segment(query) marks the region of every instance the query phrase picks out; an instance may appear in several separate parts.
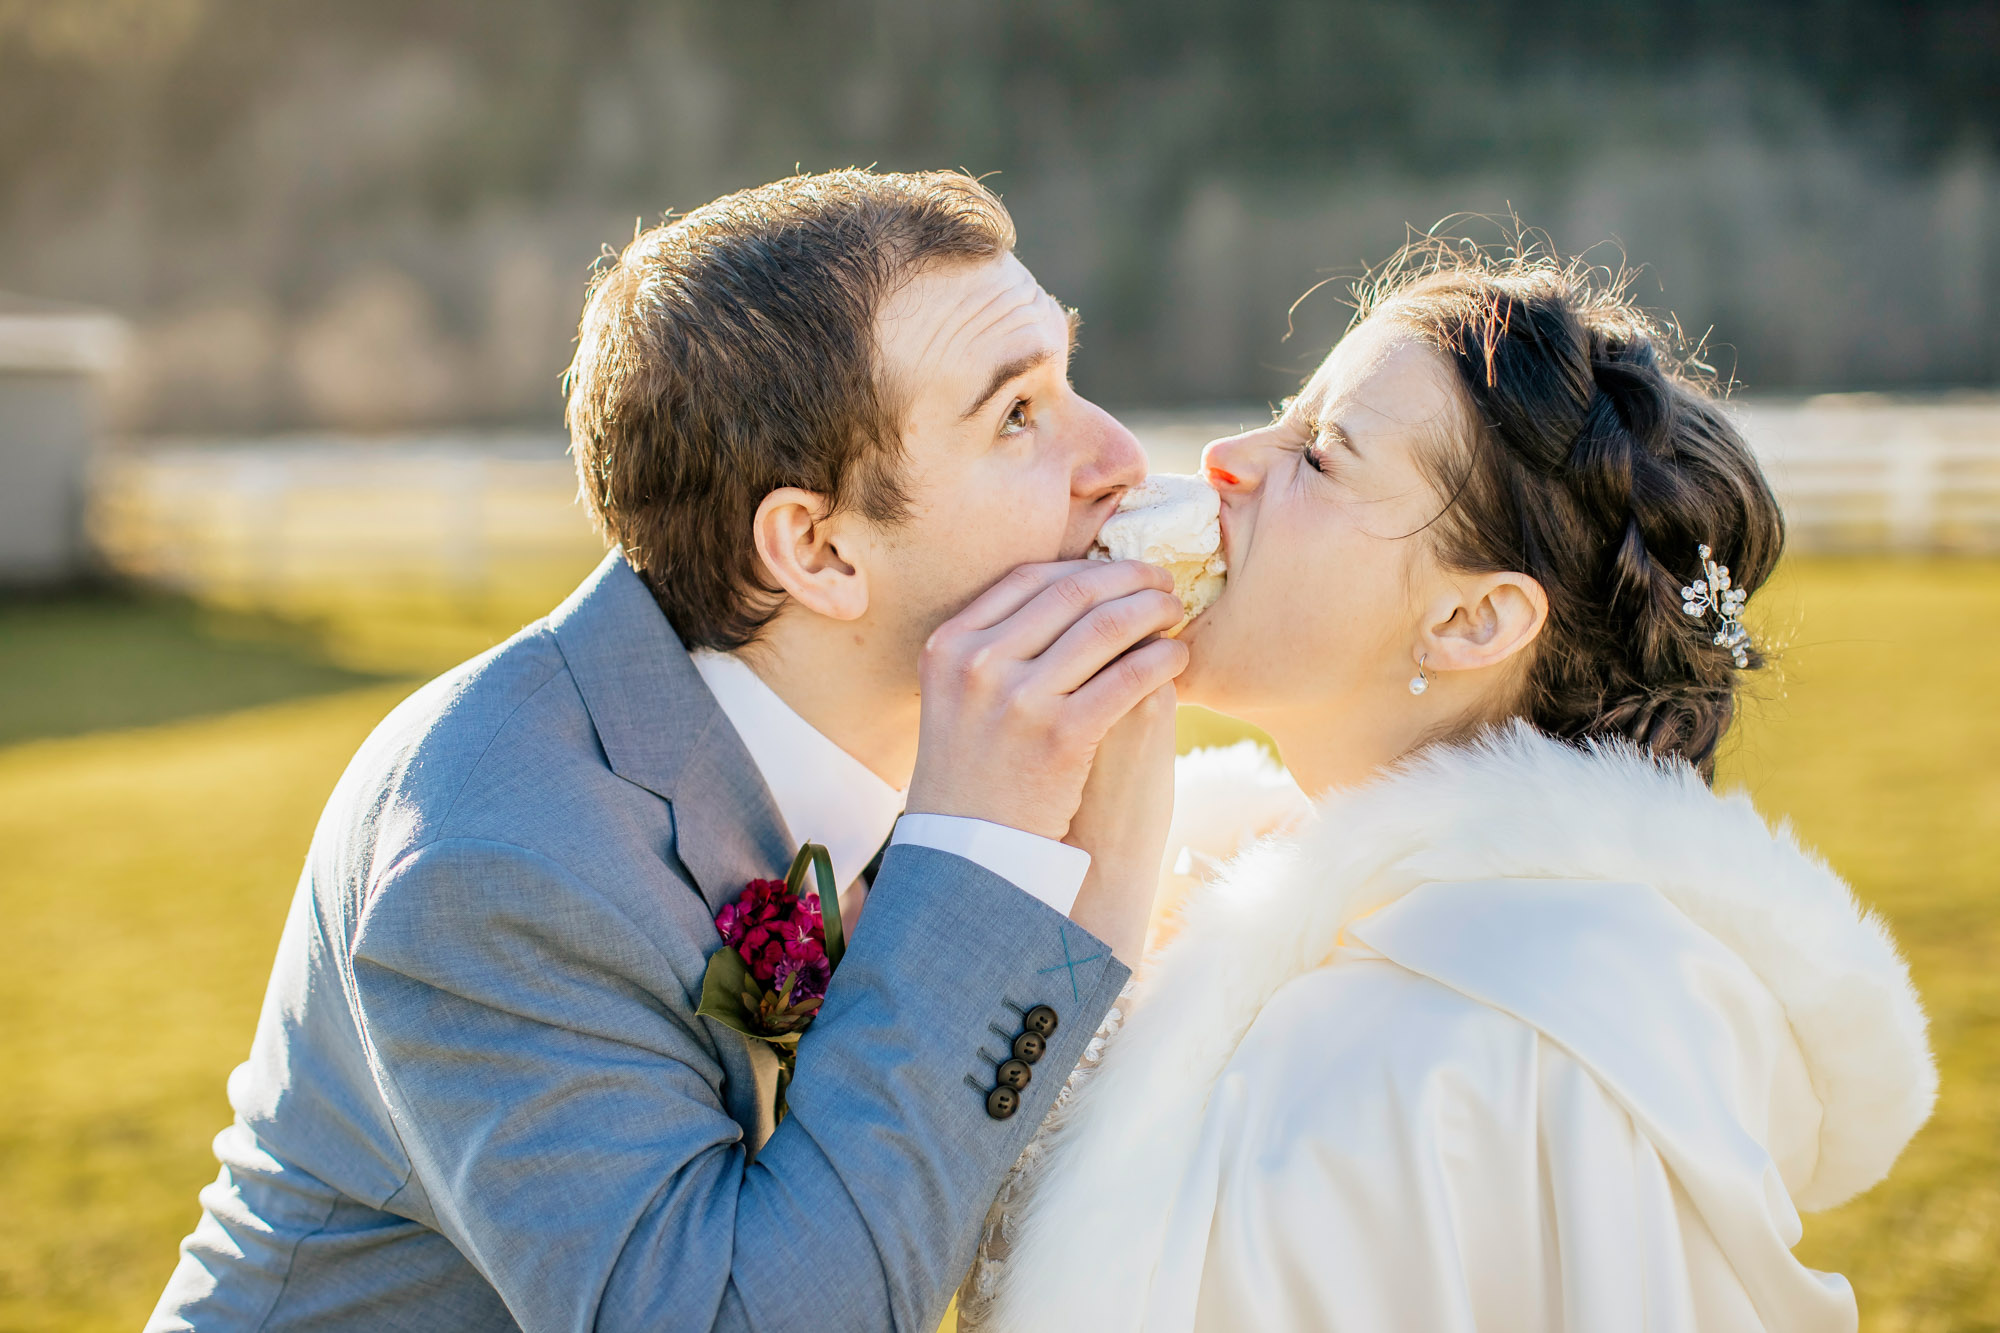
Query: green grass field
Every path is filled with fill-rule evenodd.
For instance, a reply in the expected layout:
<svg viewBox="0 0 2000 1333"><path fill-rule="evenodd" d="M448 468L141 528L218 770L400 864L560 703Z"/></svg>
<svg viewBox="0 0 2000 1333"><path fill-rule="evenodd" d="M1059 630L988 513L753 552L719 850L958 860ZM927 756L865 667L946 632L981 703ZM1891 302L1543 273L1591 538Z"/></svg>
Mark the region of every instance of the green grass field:
<svg viewBox="0 0 2000 1333"><path fill-rule="evenodd" d="M416 680L519 624L523 608L435 608L300 626L164 601L103 596L0 606L0 1063L0 1330L93 1330L137 1327L174 1262L174 1244L196 1219L195 1192L215 1174L207 1143L228 1118L223 1079L246 1051L286 906L320 806L353 747ZM2000 650L2000 562L1796 560L1760 601L1763 628L1786 645L1781 675L1765 684L1732 743L1724 783L1749 785L1767 811L1788 816L1895 926L1930 1005L1945 1088L1938 1112L1884 1187L1808 1223L1803 1255L1853 1278L1870 1331L2000 1329L2000 859L2000 712L1992 696ZM1218 724L1190 714L1183 738L1217 739Z"/></svg>

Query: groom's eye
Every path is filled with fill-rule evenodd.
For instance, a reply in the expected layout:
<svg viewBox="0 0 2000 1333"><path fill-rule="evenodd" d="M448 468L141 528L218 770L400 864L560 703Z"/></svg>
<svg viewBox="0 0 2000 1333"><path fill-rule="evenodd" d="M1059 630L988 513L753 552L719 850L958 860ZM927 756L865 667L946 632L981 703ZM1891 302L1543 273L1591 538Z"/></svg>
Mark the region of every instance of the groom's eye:
<svg viewBox="0 0 2000 1333"><path fill-rule="evenodd" d="M1029 425L1028 400L1016 400L1007 415L1003 424L1003 431L1010 433L1026 429Z"/></svg>

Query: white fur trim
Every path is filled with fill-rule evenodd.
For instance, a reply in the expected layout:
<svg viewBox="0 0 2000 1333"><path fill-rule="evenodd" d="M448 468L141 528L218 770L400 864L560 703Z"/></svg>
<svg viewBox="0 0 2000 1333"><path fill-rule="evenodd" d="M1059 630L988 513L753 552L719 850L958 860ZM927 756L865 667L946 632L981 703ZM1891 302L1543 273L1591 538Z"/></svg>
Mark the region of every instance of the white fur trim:
<svg viewBox="0 0 2000 1333"><path fill-rule="evenodd" d="M1164 921L1175 916L1189 894L1262 837L1293 830L1311 814L1311 803L1290 775L1263 746L1246 739L1228 746L1197 749L1176 760L1174 810L1160 870L1153 936L1159 938Z"/></svg>
<svg viewBox="0 0 2000 1333"><path fill-rule="evenodd" d="M1421 884L1535 876L1648 884L1742 958L1784 1007L1822 1107L1817 1163L1790 1191L1801 1209L1828 1208L1879 1180L1929 1113L1937 1088L1922 1009L1887 931L1786 828L1769 829L1744 796L1718 797L1685 765L1658 762L1620 745L1579 750L1518 726L1471 747L1435 749L1369 787L1329 795L1297 835L1258 843L1187 901L1178 936L1155 957L1124 1031L1078 1098L1018 1228L996 1329L1128 1328L1138 1321L1182 1168L1192 1159L1210 1088L1259 1011L1282 984L1325 961L1344 926ZM1079 1254L1089 1255L1088 1273L1069 1280Z"/></svg>

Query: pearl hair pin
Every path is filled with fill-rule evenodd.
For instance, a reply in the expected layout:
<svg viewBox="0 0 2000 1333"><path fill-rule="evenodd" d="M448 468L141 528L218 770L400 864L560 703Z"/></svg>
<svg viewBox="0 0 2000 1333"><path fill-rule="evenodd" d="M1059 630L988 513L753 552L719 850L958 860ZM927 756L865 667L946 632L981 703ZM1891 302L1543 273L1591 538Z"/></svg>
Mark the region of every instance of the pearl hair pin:
<svg viewBox="0 0 2000 1333"><path fill-rule="evenodd" d="M1748 591L1732 588L1730 570L1713 561L1711 548L1704 543L1698 547L1706 576L1681 589L1684 615L1704 620L1711 611L1716 614L1719 626L1712 640L1715 645L1729 650L1736 668L1749 668L1749 634L1739 618L1747 599Z"/></svg>

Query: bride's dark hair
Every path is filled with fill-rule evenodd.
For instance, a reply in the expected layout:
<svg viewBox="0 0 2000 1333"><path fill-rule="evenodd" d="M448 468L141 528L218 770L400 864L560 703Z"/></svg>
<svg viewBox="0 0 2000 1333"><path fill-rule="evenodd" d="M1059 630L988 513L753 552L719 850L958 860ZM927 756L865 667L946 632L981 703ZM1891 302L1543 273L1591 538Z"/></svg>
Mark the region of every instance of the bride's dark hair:
<svg viewBox="0 0 2000 1333"><path fill-rule="evenodd" d="M1428 531L1446 565L1464 570L1527 573L1548 593L1549 618L1532 655L1519 714L1542 731L1563 739L1624 738L1660 755L1680 756L1712 781L1716 750L1734 715L1739 673L1729 649L1715 644L1716 620L1684 614L1681 589L1703 575L1699 547L1708 544L1740 588L1753 592L1769 577L1785 542L1783 515L1747 444L1721 407L1714 376L1694 353L1682 354L1676 331L1650 320L1629 297L1630 277L1516 247L1502 256L1472 244L1425 239L1408 247L1363 286L1360 313L1405 325L1449 360L1467 404L1466 426L1424 460L1447 504ZM1752 645L1749 670L1765 662Z"/></svg>

